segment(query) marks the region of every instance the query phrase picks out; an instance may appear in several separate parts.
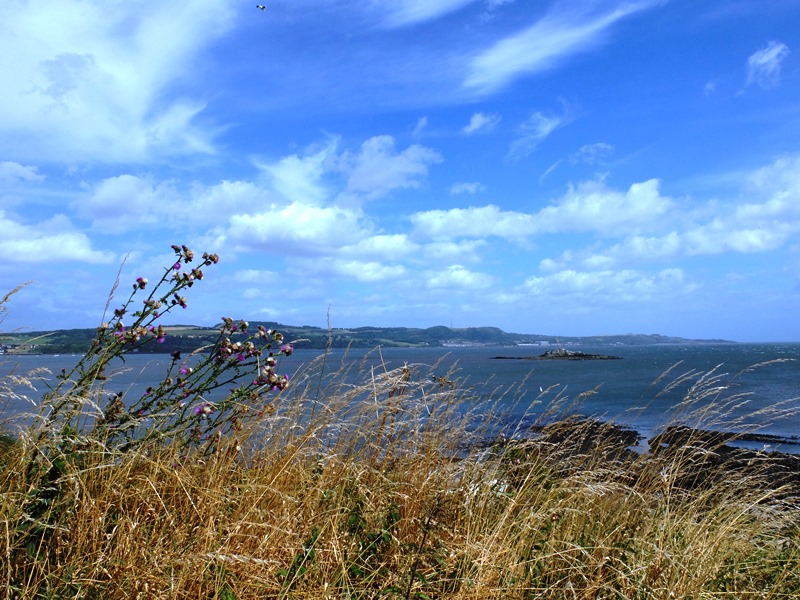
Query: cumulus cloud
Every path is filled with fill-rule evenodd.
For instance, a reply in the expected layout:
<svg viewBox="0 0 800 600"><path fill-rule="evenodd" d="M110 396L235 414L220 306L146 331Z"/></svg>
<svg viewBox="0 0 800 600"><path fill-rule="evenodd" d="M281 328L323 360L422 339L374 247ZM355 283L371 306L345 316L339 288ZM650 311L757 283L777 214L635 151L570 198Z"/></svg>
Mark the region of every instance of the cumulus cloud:
<svg viewBox="0 0 800 600"><path fill-rule="evenodd" d="M301 270L305 275L325 277L341 278L354 281L372 283L387 281L394 281L407 277L407 270L403 265L395 264L386 264L379 261L374 261L336 258L332 257L324 257L312 260L302 259L293 261L293 266Z"/></svg>
<svg viewBox="0 0 800 600"><path fill-rule="evenodd" d="M165 207L168 207L176 194L170 189L168 184L154 185L151 179L125 174L101 180L94 188L91 194L73 202L73 208L78 216L91 220L92 226L110 233L122 233L143 226L150 226L159 222L163 215Z"/></svg>
<svg viewBox="0 0 800 600"><path fill-rule="evenodd" d="M4 231L0 239L0 262L5 264L14 263L50 263L79 262L97 264L107 264L115 259L112 253L93 250L90 239L83 233L76 231L65 215L57 215L46 221L28 225L17 221L7 215L0 209L0 230Z"/></svg>
<svg viewBox="0 0 800 600"><path fill-rule="evenodd" d="M427 289L442 289L458 291L463 290L476 291L485 290L491 287L494 282L494 278L488 274L471 271L463 266L456 264L437 271L429 271L423 275L423 286Z"/></svg>
<svg viewBox="0 0 800 600"><path fill-rule="evenodd" d="M493 236L517 240L523 239L536 231L534 215L513 211L504 211L494 204L481 207L457 208L446 210L440 209L415 213L411 218L415 233L420 236L430 238L456 238L460 237L485 238Z"/></svg>
<svg viewBox="0 0 800 600"><path fill-rule="evenodd" d="M472 61L463 84L466 88L482 94L496 91L522 76L538 73L554 67L567 56L594 48L605 39L609 28L621 19L659 4L660 0L634 0L626 3L603 4L603 10L592 10L595 3L585 3L582 9L577 10L575 3L558 2L554 9L530 27L501 40L475 57Z"/></svg>
<svg viewBox="0 0 800 600"><path fill-rule="evenodd" d="M770 41L765 48L760 49L751 55L747 61L747 85L755 84L762 88L767 89L778 86L780 82L780 74L781 64L789 53L789 49L787 45L781 42L775 41Z"/></svg>
<svg viewBox="0 0 800 600"><path fill-rule="evenodd" d="M35 182L44 180L45 176L39 173L37 167L33 166L27 166L11 161L2 161L0 164L0 182L6 183L25 182Z"/></svg>
<svg viewBox="0 0 800 600"><path fill-rule="evenodd" d="M360 211L335 206L325 207L314 206L296 202L288 205L272 205L259 212L235 214L230 217L225 239L220 240L220 244L232 243L237 250L258 250L280 254L323 255L367 237L371 231L371 227Z"/></svg>
<svg viewBox="0 0 800 600"><path fill-rule="evenodd" d="M356 241L341 248L341 255L347 257L359 257L365 259L392 260L402 257L408 257L420 251L420 246L410 240L406 234L375 234Z"/></svg>
<svg viewBox="0 0 800 600"><path fill-rule="evenodd" d="M224 180L212 185L186 184L171 180L157 181L154 177L123 174L101 180L90 188L88 192L72 202L71 206L77 216L90 221L94 229L117 234L146 228L165 227L174 232L185 230L195 226L220 225L220 216L255 210L268 202L270 194L269 190L247 181L232 181Z"/></svg>
<svg viewBox="0 0 800 600"><path fill-rule="evenodd" d="M329 171L336 160L336 152L339 141L334 139L320 149L311 149L310 153L302 156L295 154L281 158L273 163L257 165L270 177L270 184L275 191L291 202L299 202L309 204L319 204L328 199L331 193L323 180L325 173Z"/></svg>
<svg viewBox="0 0 800 600"><path fill-rule="evenodd" d="M598 181L585 182L577 186L571 186L567 194L555 203L543 209L536 214L536 224L539 231L553 233L564 231L595 231L601 234L617 236L627 231L635 230L641 227L650 227L659 222L660 218L668 212L673 202L670 198L661 195L659 189L660 183L656 178L639 183L632 184L625 192L615 190Z"/></svg>
<svg viewBox="0 0 800 600"><path fill-rule="evenodd" d="M469 135L481 132L486 132L490 131L500 122L501 118L498 114L491 113L489 114L479 112L472 115L470 121L462 130L463 133Z"/></svg>
<svg viewBox="0 0 800 600"><path fill-rule="evenodd" d="M593 231L603 235L615 236L659 223L663 215L667 213L672 205L672 200L659 194L659 180L650 180L634 184L625 192L611 189L601 182L593 181L570 187L566 195L552 204L536 212L505 211L494 205L476 207L426 211L415 214L411 219L418 235L436 238L472 237L479 238L493 236L519 241L535 235L575 231Z"/></svg>
<svg viewBox="0 0 800 600"><path fill-rule="evenodd" d="M605 206L626 212L635 211L639 206L639 215L631 214L630 227L619 229L622 239L601 251L592 246L582 251L566 251L557 259L548 258L541 261L540 267L543 271L552 272L574 265L608 267L634 263L639 264L655 261L677 260L685 257L729 254L749 254L773 251L783 246L800 234L800 155L788 155L777 158L772 164L753 171L746 177L743 192L748 201L740 203L733 200L726 203L716 203L712 212L700 206L694 217L677 212L675 203L656 194L651 181L650 188L628 195L628 201L637 198L642 202L629 202L620 198ZM594 219L602 220L600 205L579 193L573 200L565 199L562 204L547 208L556 211L561 207L572 207L560 216L565 217L571 213L584 213ZM662 220L667 231L656 233L658 220ZM603 230L610 234L617 226L607 222ZM647 213L658 216L649 227ZM710 212L714 217L703 219Z"/></svg>
<svg viewBox="0 0 800 600"><path fill-rule="evenodd" d="M527 294L555 299L578 299L583 303L593 303L597 301L622 302L644 302L661 295L687 290L684 271L677 268L668 268L653 274L648 274L628 269L617 271L609 270L587 271L565 270L541 277L531 277L526 280L522 287Z"/></svg>

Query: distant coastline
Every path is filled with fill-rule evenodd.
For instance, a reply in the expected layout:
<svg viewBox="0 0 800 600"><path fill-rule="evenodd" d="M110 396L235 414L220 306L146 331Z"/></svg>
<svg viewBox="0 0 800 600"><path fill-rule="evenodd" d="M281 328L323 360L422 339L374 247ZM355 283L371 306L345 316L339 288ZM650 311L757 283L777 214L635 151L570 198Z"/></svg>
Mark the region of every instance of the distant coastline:
<svg viewBox="0 0 800 600"><path fill-rule="evenodd" d="M428 328L382 327L335 328L329 330L321 327L287 325L274 322L253 322L249 323L253 330L259 325L282 332L287 340L304 340L296 347L314 349L334 348L415 347L427 348L436 347L491 347L560 348L596 345L614 346L734 344L738 342L719 339L691 339L655 334L627 334L577 337L536 334L509 333L495 327L478 327L456 328L437 326ZM83 354L88 348L97 332L95 328L65 330L5 333L0 335L0 354ZM220 328L189 325L166 326L166 334L163 344L151 343L141 348L140 352L155 353L190 352L216 341Z"/></svg>

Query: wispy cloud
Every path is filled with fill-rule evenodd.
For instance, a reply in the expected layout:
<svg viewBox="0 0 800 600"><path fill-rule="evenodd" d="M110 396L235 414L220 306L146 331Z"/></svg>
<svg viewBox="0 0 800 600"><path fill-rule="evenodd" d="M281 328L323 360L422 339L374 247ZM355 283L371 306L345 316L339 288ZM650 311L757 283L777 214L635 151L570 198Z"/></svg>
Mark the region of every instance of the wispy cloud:
<svg viewBox="0 0 800 600"><path fill-rule="evenodd" d="M471 194L475 194L486 190L485 186L478 182L460 182L462 183L457 183L451 186L450 191L451 195Z"/></svg>
<svg viewBox="0 0 800 600"><path fill-rule="evenodd" d="M533 25L496 43L490 48L480 53L473 59L463 84L466 88L479 93L488 93L496 91L521 76L537 73L554 67L567 56L593 48L604 40L608 29L619 20L659 4L661 0L641 0L621 3L605 9L607 3L601 2L604 9L592 11L592 4L575 11L571 3L561 2L545 16Z"/></svg>
<svg viewBox="0 0 800 600"><path fill-rule="evenodd" d="M542 141L548 137L551 133L565 122L565 117L552 114L548 115L537 111L531 115L528 119L519 126L517 131L518 135L511 145L508 153L505 159L513 161L522 159L533 153Z"/></svg>
<svg viewBox="0 0 800 600"><path fill-rule="evenodd" d="M0 78L5 84L0 100L0 130L7 132L3 146L15 155L45 160L84 161L138 161L154 155L212 152L213 130L205 130L193 121L206 106L206 99L175 93L178 86L202 50L232 26L232 6L212 0L188 0L178 3L165 3L153 0L107 4L65 0L38 8L38 19L30 19L30 9L24 4L9 1L0 7L0 20L14 35L0 35L0 55L15 59L0 61Z"/></svg>
<svg viewBox="0 0 800 600"><path fill-rule="evenodd" d="M481 112L473 114L469 122L462 130L462 132L469 135L481 132L486 132L490 131L499 123L501 119L500 115L493 113L488 114Z"/></svg>
<svg viewBox="0 0 800 600"><path fill-rule="evenodd" d="M587 144L583 146L576 152L569 157L572 164L580 163L594 166L595 165L604 163L614 151L614 146L610 144L602 142Z"/></svg>
<svg viewBox="0 0 800 600"><path fill-rule="evenodd" d="M762 88L767 89L777 87L780 83L781 62L789 55L789 49L787 45L781 42L775 41L770 41L766 47L757 51L750 56L747 61L747 85L757 85Z"/></svg>
<svg viewBox="0 0 800 600"><path fill-rule="evenodd" d="M476 0L405 0L387 3L383 3L389 8L384 25L388 27L401 27L435 19L461 8Z"/></svg>

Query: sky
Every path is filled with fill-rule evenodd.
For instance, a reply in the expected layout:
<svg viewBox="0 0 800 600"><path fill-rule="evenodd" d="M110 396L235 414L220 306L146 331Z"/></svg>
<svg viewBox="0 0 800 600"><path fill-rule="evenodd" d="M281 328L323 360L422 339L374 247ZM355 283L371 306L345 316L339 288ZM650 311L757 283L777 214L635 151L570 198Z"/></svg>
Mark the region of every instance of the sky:
<svg viewBox="0 0 800 600"><path fill-rule="evenodd" d="M263 11L253 2L226 0L3 0L0 14L0 295L30 281L5 304L1 332L97 327L119 272L112 308L123 301L137 276L154 281L174 262L171 243L220 254L220 261L187 296L188 307L166 317L172 323L214 325L223 317L314 326L496 326L510 332L568 336L639 333L749 341L800 341L800 0L273 0Z"/></svg>

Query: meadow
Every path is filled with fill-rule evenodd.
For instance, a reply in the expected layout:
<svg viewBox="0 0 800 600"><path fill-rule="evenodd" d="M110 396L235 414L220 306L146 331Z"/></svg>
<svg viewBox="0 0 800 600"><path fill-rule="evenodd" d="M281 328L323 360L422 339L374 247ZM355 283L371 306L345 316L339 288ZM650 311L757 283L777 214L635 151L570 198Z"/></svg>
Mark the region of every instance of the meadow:
<svg viewBox="0 0 800 600"><path fill-rule="evenodd" d="M28 426L7 430L0 449L0 581L6 598L404 598L795 598L800 596L800 489L796 463L789 457L732 448L727 438L693 429L667 428L647 452L631 452L624 432L613 425L579 417L580 395L570 399L558 390L542 390L542 399L550 408L539 429L497 437L492 425L505 418L493 401L465 402L471 391L422 364L380 369L322 357L290 380L280 373L280 359L292 352L292 343L276 331L249 328L247 322L224 319L217 342L189 356L174 355L162 381L132 400L109 391L115 374L107 366L141 344L158 343L165 333L158 320L187 304L184 294L218 258L212 254L196 260L189 248L175 246L176 260L155 286L137 278L129 299L117 307L83 359L46 391L38 390L36 373L14 375L14 390L26 384L38 407ZM690 383L679 409L727 412L741 401L714 372L671 374L672 382ZM0 394L12 394L10 385L0 384ZM711 405L702 401L712 396L724 399ZM207 400L215 389L222 399Z"/></svg>

